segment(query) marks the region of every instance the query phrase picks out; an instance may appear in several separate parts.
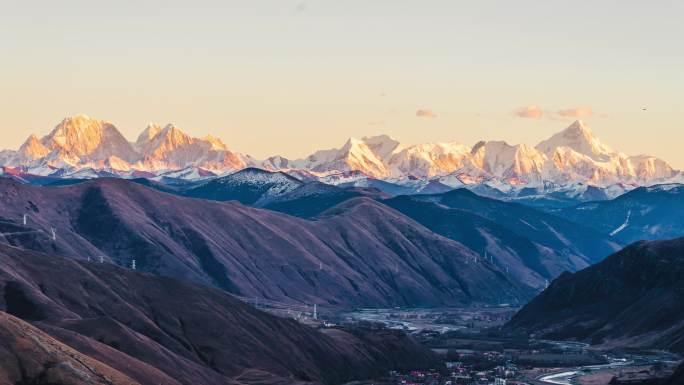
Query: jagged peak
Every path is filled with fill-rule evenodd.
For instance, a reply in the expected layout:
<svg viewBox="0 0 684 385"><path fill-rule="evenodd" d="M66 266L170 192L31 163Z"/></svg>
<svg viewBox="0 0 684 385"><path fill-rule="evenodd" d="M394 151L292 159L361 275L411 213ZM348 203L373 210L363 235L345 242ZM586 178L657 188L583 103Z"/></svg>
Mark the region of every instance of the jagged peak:
<svg viewBox="0 0 684 385"><path fill-rule="evenodd" d="M32 134L28 136L28 137L23 143L20 149L21 152L21 149L29 146L41 145L42 147L42 144L40 140L35 134Z"/></svg>
<svg viewBox="0 0 684 385"><path fill-rule="evenodd" d="M180 133L185 134L181 129L174 124L172 123L168 123L163 127L162 132L167 133Z"/></svg>
<svg viewBox="0 0 684 385"><path fill-rule="evenodd" d="M30 134L26 140L25 143L37 141L39 141L39 138L34 134Z"/></svg>
<svg viewBox="0 0 684 385"><path fill-rule="evenodd" d="M471 154L474 155L484 150L487 151L493 150L508 149L506 150L525 148L524 145L512 145L507 142L503 140L494 140L490 141L479 141L473 146L471 150Z"/></svg>
<svg viewBox="0 0 684 385"><path fill-rule="evenodd" d="M55 130L76 129L83 129L90 126L102 126L102 121L92 118L87 115L83 114L77 114L79 115L69 116L64 118L55 128Z"/></svg>
<svg viewBox="0 0 684 385"><path fill-rule="evenodd" d="M590 127L580 120L575 120L572 124L560 132L563 136L570 138L583 138L588 141L596 141L598 140Z"/></svg>
<svg viewBox="0 0 684 385"><path fill-rule="evenodd" d="M402 147L399 141L386 134L380 134L382 135L371 136L367 136L362 138L362 142L366 144L373 152L381 158L386 158L393 153L397 151Z"/></svg>
<svg viewBox="0 0 684 385"><path fill-rule="evenodd" d="M68 121L80 122L89 121L96 121L98 120L92 118L88 115L82 113L67 117L63 120Z"/></svg>
<svg viewBox="0 0 684 385"><path fill-rule="evenodd" d="M50 151L40 140L35 134L31 134L21 146L19 149L19 153L32 159L37 159L46 156Z"/></svg>
<svg viewBox="0 0 684 385"><path fill-rule="evenodd" d="M360 140L363 142L367 144L374 143L388 143L399 144L399 141L392 137L386 134L381 134L377 135L369 136L365 136Z"/></svg>
<svg viewBox="0 0 684 385"><path fill-rule="evenodd" d="M556 149L563 147L569 148L581 154L597 159L604 160L611 154L615 152L608 146L604 144L596 137L591 129L580 120L576 120L569 126L560 132L552 136L548 139L539 143L535 148L548 156L552 156Z"/></svg>
<svg viewBox="0 0 684 385"><path fill-rule="evenodd" d="M142 146L155 138L162 130L161 124L153 123L148 123L148 124L141 134L138 137L136 143L138 146Z"/></svg>
<svg viewBox="0 0 684 385"><path fill-rule="evenodd" d="M342 147L345 148L365 144L363 140L353 137L349 137L345 143L346 144Z"/></svg>
<svg viewBox="0 0 684 385"><path fill-rule="evenodd" d="M221 139L210 134L209 134L202 138L202 140L210 144L212 149L215 150L228 150L227 146L225 145Z"/></svg>
<svg viewBox="0 0 684 385"><path fill-rule="evenodd" d="M161 131L157 136L161 140L170 141L176 143L184 142L188 142L192 141L192 138L182 130L173 124L169 122Z"/></svg>

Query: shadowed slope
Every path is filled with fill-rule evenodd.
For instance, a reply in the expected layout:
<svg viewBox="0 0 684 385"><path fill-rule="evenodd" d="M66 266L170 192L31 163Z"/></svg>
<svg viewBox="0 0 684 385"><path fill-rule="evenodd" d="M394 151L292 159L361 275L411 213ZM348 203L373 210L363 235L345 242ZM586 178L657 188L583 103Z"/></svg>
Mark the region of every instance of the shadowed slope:
<svg viewBox="0 0 684 385"><path fill-rule="evenodd" d="M474 262L475 254L457 242L438 236L412 220L381 204L366 198L349 201L323 218L312 221L241 205L235 202L217 202L186 198L163 193L124 180L102 179L73 186L49 188L22 185L6 180L0 181L0 204L5 221L0 224L6 242L37 250L57 253L79 259L97 259L101 256L120 265L130 266L134 258L138 269L156 274L210 284L240 295L334 306L425 306L486 302L493 303L522 301L530 296L531 290L503 277L501 270L495 266ZM21 217L29 212L28 226L20 225ZM56 240L50 239L50 227L57 228Z"/></svg>
<svg viewBox="0 0 684 385"><path fill-rule="evenodd" d="M326 334L288 319L279 318L254 309L219 290L132 271L104 263L75 261L54 256L44 255L0 245L0 309L31 322L72 347L142 383L174 383L163 378L172 378L181 384L248 382L245 378L259 377L267 383L288 379L292 382L303 381L338 383L357 378L369 377L409 363L427 365L431 359L431 354L401 333L387 331L385 335L369 334L352 334L339 330Z"/></svg>
<svg viewBox="0 0 684 385"><path fill-rule="evenodd" d="M138 382L118 371L69 347L33 326L4 312L0 312L0 384L10 384L83 385L87 384L108 385L132 385ZM169 378L159 375L156 379L171 384L175 382Z"/></svg>
<svg viewBox="0 0 684 385"><path fill-rule="evenodd" d="M684 352L684 246L684 237L671 240L636 243L607 258L602 262L573 274L567 273L560 276L550 287L521 309L508 324L507 328L522 329L539 336L555 339L577 339L599 344L658 348Z"/></svg>

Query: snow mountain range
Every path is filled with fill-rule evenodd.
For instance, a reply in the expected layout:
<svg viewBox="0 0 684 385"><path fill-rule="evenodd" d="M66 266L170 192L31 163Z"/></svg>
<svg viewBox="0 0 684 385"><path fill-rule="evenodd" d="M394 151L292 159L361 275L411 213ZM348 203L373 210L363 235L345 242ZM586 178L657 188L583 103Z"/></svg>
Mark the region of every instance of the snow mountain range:
<svg viewBox="0 0 684 385"><path fill-rule="evenodd" d="M219 139L211 136L200 138L191 137L172 124L164 126L149 124L134 142L129 142L112 123L79 115L63 119L48 135L40 138L32 134L17 151L7 150L0 152L0 164L6 173L18 170L32 175L70 177L95 177L103 175L125 177L179 177L193 180L228 174L249 167L285 172L302 180L316 180L331 184L371 184L375 181L386 181L398 185L442 185L450 188L477 185L490 185L502 191L524 187L543 188L548 185L559 186L575 185L605 187L619 185L629 189L637 186L683 181L682 174L660 159L647 155L629 156L602 143L584 123L576 121L560 132L534 146L523 144L512 145L502 141L480 141L471 147L455 142L405 145L386 135L350 139L340 148L317 151L305 158L292 160L279 156L261 160L232 151Z"/></svg>

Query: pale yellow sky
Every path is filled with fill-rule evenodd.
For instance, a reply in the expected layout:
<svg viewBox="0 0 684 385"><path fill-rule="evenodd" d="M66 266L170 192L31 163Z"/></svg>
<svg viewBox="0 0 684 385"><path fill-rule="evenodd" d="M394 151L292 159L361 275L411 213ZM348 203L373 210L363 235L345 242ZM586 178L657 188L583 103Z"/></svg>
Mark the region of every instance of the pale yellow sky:
<svg viewBox="0 0 684 385"><path fill-rule="evenodd" d="M406 143L455 140L471 145L479 139L497 139L534 144L567 126L574 118L560 115L557 111L583 107L583 118L606 143L629 154L648 153L662 157L676 167L684 168L684 119L681 114L684 100L684 27L681 21L684 3L677 1L388 1L261 0L229 1L141 1L93 2L67 0L59 2L13 1L4 5L0 20L0 148L16 148L30 133L45 134L65 116L81 113L113 121L131 141L150 122L173 122L194 136L210 133L222 138L232 149L262 158L276 153L293 158L307 155L317 149L341 146L347 137L386 133ZM531 106L522 116L515 115L520 109Z"/></svg>

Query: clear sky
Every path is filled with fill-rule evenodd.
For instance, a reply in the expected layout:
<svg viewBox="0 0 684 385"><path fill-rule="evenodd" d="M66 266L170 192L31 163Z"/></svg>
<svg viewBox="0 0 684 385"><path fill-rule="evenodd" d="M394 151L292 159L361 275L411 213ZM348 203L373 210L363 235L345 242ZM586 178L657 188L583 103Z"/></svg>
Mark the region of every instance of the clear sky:
<svg viewBox="0 0 684 385"><path fill-rule="evenodd" d="M0 148L16 148L31 132L44 135L65 116L81 113L112 121L132 141L148 122L174 123L192 135L213 134L222 138L232 149L259 157L278 154L290 157L304 156L316 149L341 146L347 137L386 133L406 143L456 140L471 145L479 139L497 139L534 144L565 127L578 115L608 144L629 154L650 153L664 158L677 167L684 169L684 2L671 0L515 1L302 0L186 1L58 1L4 0L0 14Z"/></svg>

